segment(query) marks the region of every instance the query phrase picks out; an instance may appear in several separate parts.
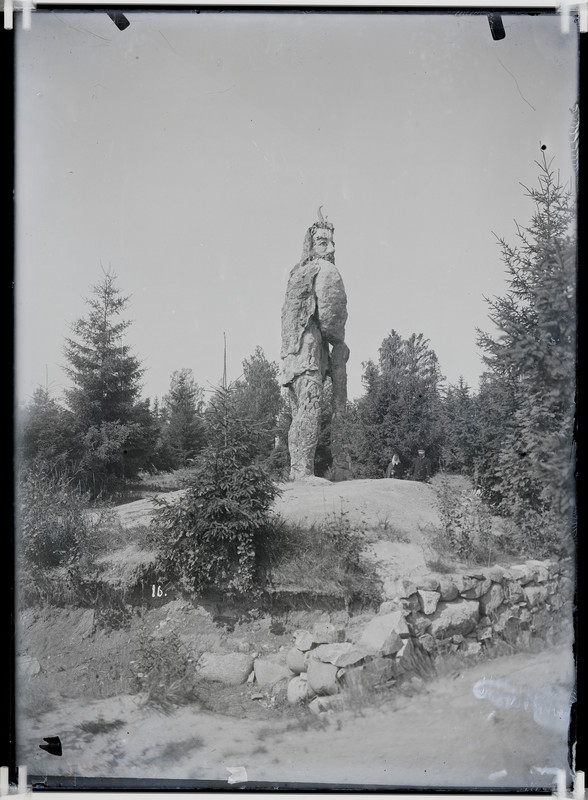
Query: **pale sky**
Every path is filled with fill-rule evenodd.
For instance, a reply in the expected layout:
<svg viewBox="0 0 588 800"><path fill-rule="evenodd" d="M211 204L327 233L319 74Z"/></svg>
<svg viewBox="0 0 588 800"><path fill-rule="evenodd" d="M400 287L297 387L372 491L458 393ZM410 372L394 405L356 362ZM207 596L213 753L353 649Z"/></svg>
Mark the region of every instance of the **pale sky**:
<svg viewBox="0 0 588 800"><path fill-rule="evenodd" d="M515 242L515 220L527 224L534 209L520 184L535 186L542 143L565 181L572 173L568 133L577 92L578 28L564 35L558 14L503 14L506 39L493 41L486 15L444 12L412 14L124 11L131 27L120 32L105 12L35 11L30 31L16 30L16 281L17 400L27 402L37 386L47 384L57 399L67 385L62 348L70 323L86 313L84 301L107 267L116 272L121 293L132 296L125 317L133 321L126 339L145 366L143 397L164 396L173 371L189 367L205 389L220 382L226 332L228 379L239 378L242 362L260 345L269 359L279 361L281 309L288 272L300 258L305 231L315 220L319 204L335 227L336 261L348 294L349 395L361 395L362 362L377 358L379 346L392 328L405 338L419 332L429 339L449 383L461 376L476 390L483 367L475 341L477 327L488 328L486 297L505 293L505 272L493 232Z"/></svg>

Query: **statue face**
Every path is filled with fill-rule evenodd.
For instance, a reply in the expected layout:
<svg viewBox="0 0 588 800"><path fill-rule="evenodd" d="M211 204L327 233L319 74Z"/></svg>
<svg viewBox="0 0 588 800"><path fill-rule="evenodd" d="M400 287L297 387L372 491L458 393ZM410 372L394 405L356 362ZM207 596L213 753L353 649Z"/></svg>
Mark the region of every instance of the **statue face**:
<svg viewBox="0 0 588 800"><path fill-rule="evenodd" d="M327 228L318 228L313 232L312 251L312 255L319 258L334 253L335 249L333 239L333 232Z"/></svg>

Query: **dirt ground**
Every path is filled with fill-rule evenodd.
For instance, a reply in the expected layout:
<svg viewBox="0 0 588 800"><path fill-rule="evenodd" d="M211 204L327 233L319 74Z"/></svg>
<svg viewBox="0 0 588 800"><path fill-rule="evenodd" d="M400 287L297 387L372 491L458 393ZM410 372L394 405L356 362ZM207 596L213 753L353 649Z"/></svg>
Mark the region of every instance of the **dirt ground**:
<svg viewBox="0 0 588 800"><path fill-rule="evenodd" d="M63 700L56 709L22 723L20 759L35 776L54 775L106 778L106 786L124 786L124 778L181 779L199 781L228 781L234 774L252 784L266 782L343 785L474 787L550 787L553 777L549 770L567 768L566 729L573 668L567 650L554 650L534 655L520 654L469 667L426 683L411 696L400 693L374 707L366 706L317 718L310 714L263 720L208 713L197 706L182 707L167 717L142 707L138 696L122 695L100 701ZM477 696L476 689L482 679L501 679L515 689L516 701ZM44 737L58 735L63 743L63 757L57 758L38 748Z"/></svg>
<svg viewBox="0 0 588 800"><path fill-rule="evenodd" d="M287 482L280 485L281 494L274 503L273 511L291 521L311 524L344 513L354 526L366 529L385 529L401 531L404 536L417 540L421 538L426 527L437 522L435 478L431 484L393 479L358 480L333 483L323 478L315 477L293 482ZM124 526L129 526L148 523L153 507L152 498L146 498L118 507L117 512ZM452 476L452 485L464 487L468 484L466 480ZM181 494L180 490L159 495L171 500Z"/></svg>
<svg viewBox="0 0 588 800"><path fill-rule="evenodd" d="M513 653L477 663L450 663L436 676L393 690L353 697L344 709L317 716L306 709L294 708L251 683L229 687L209 682L197 700L171 708L166 715L145 704L145 694L137 689L137 667L147 635L166 643L175 637L196 661L201 651L273 654L291 646L293 631L323 619L339 619L351 632L370 617L310 608L281 615L279 619L260 612L245 619L228 619L176 598L155 599L120 630L96 629L91 609L30 609L22 613L19 625L19 653L38 662L39 670L20 678L16 693L20 707L17 732L18 758L32 776L53 776L104 779L106 788L124 788L125 779L140 778L227 782L227 786L252 786L260 782L395 787L551 788L554 769L568 768L567 729L574 674L571 645L532 653ZM342 512L361 530L383 575L409 577L425 570L427 533L437 521L435 486L395 480L357 481L334 484L316 478L302 483L286 484L274 510L292 520L311 523ZM142 500L118 508L123 525L146 524L152 501ZM49 736L60 736L64 755L52 756L39 747Z"/></svg>

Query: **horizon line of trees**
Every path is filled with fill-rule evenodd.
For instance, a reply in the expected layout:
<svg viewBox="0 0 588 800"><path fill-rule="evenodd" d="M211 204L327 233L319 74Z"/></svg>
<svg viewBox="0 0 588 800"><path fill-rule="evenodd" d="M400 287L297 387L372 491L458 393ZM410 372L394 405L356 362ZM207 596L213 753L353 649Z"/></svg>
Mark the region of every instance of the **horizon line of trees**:
<svg viewBox="0 0 588 800"><path fill-rule="evenodd" d="M350 403L338 434L350 459L352 478L382 478L393 455L401 457L400 475L405 477L418 448L424 448L436 469L470 475L490 509L508 519L530 553L551 550L567 538L573 524L575 463L574 454L576 327L574 199L543 154L536 188L523 188L535 207L528 226L517 225L515 246L497 237L509 287L504 297L488 299L489 318L498 334L476 332L486 369L476 393L461 377L455 385L445 382L434 349L420 332L404 338L393 328L380 346L377 359L362 363L363 395ZM246 423L249 459L279 481L288 470L287 434L290 418L278 380L278 364L268 361L260 346L243 363L243 375L234 384L213 389L208 400L188 367L171 374L169 391L159 402L141 399L142 364L125 342L129 323L121 317L129 302L116 286L116 274L107 271L87 302L87 315L72 324L64 349L70 385L61 404L40 386L17 423L17 456L24 470L38 463L77 476L80 486L94 496L113 494L141 472L171 471L196 464L217 428L219 391L233 419ZM322 426L316 458L316 473L331 476L331 393L328 383L324 391Z"/></svg>

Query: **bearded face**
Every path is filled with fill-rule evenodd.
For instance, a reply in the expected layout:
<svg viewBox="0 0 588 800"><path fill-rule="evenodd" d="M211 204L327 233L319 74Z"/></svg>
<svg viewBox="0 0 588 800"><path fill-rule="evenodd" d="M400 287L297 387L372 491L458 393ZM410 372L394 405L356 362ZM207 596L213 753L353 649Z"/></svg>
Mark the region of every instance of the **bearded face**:
<svg viewBox="0 0 588 800"><path fill-rule="evenodd" d="M327 227L316 227L312 233L312 239L311 256L314 258L325 258L333 261L335 249L333 238L333 230Z"/></svg>

